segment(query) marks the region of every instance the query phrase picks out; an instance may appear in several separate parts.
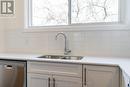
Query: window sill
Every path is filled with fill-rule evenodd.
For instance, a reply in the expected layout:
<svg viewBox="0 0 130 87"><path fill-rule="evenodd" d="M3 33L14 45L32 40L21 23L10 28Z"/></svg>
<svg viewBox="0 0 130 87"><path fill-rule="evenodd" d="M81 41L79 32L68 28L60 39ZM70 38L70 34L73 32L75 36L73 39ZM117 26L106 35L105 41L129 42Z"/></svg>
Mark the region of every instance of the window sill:
<svg viewBox="0 0 130 87"><path fill-rule="evenodd" d="M126 30L130 30L130 26L127 24L122 24L124 23L121 24L117 23L113 24L115 23L111 24L90 24L86 26L87 25L75 25L67 26L69 25L63 26L53 26L49 27L51 26L47 27L28 27L24 28L24 32L31 33L36 32L40 32L38 33L43 32L76 32L81 31L79 32L84 31L113 31Z"/></svg>

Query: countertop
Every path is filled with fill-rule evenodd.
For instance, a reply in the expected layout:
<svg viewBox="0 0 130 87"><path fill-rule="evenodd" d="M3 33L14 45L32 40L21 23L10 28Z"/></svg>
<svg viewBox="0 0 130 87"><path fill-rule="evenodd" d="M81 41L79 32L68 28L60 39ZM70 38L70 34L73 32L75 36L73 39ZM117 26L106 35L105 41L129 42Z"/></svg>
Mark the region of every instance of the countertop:
<svg viewBox="0 0 130 87"><path fill-rule="evenodd" d="M54 59L50 59L36 58L42 55L40 54L22 54L6 53L0 53L0 59L11 60L20 60L29 61L33 61L48 62L55 62L68 63L83 64L91 64L102 65L117 66L119 66L130 78L130 67L129 69L130 65L130 58L120 58L104 57L93 57L87 56L85 57L81 60L70 60Z"/></svg>

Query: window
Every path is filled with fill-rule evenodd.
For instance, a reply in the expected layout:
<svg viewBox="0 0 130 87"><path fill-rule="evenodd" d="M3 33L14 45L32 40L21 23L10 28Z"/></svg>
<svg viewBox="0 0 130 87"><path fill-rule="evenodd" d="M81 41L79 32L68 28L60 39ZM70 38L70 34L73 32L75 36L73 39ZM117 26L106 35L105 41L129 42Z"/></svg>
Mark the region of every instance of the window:
<svg viewBox="0 0 130 87"><path fill-rule="evenodd" d="M90 23L111 22L119 22L119 0L30 0L29 5L29 25L32 26L51 26L66 25L83 24Z"/></svg>

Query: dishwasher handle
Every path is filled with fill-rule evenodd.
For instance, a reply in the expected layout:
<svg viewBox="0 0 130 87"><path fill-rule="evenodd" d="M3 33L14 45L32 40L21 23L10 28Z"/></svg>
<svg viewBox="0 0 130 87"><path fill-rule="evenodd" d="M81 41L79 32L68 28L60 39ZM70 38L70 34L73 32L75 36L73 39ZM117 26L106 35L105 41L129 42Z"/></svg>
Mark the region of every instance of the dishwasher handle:
<svg viewBox="0 0 130 87"><path fill-rule="evenodd" d="M13 65L4 65L4 67L5 69L10 70L14 69Z"/></svg>

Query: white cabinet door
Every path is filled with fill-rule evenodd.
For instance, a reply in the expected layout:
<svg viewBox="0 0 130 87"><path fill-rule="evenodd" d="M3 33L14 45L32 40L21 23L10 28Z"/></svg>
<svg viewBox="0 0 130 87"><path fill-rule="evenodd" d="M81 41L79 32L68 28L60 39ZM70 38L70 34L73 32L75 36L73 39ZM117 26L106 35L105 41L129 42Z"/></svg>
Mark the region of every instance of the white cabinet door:
<svg viewBox="0 0 130 87"><path fill-rule="evenodd" d="M119 87L130 87L130 78L126 73L122 71L121 78L122 76L121 81L121 86Z"/></svg>
<svg viewBox="0 0 130 87"><path fill-rule="evenodd" d="M65 76L53 76L53 82L52 80L53 87L82 87L82 78L69 77Z"/></svg>
<svg viewBox="0 0 130 87"><path fill-rule="evenodd" d="M28 73L27 80L27 87L50 87L50 78L52 78L48 75L45 75L37 74Z"/></svg>
<svg viewBox="0 0 130 87"><path fill-rule="evenodd" d="M87 65L82 68L84 69L83 73L84 71L83 76L84 74L83 79L84 87L119 87L119 71L118 67L116 67L102 66Z"/></svg>

